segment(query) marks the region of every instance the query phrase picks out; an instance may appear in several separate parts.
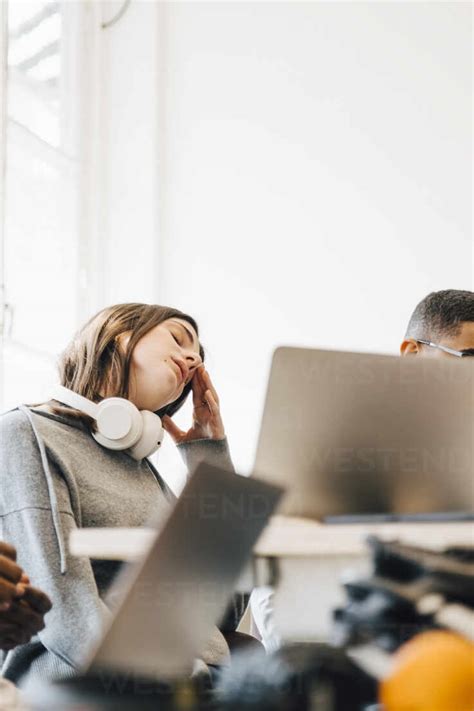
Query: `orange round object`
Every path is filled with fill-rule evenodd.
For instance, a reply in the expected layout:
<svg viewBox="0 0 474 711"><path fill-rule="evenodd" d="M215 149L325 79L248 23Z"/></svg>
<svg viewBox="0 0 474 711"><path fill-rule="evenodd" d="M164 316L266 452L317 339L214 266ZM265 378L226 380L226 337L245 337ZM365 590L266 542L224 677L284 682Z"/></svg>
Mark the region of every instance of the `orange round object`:
<svg viewBox="0 0 474 711"><path fill-rule="evenodd" d="M450 631L434 630L421 633L402 646L394 655L394 664L391 674L380 684L380 700L385 711L474 711L474 645L466 639Z"/></svg>

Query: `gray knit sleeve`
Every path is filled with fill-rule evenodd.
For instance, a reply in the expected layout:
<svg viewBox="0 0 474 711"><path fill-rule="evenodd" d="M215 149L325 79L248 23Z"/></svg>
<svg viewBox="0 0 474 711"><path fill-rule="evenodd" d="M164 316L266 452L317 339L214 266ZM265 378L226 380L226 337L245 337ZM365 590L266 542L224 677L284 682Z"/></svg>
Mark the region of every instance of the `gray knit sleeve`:
<svg viewBox="0 0 474 711"><path fill-rule="evenodd" d="M200 462L204 461L214 466L223 468L229 471L234 471L234 467L231 458L227 438L219 440L209 439L199 439L179 444L177 447L189 473L192 473Z"/></svg>
<svg viewBox="0 0 474 711"><path fill-rule="evenodd" d="M53 461L49 462L49 481L46 476L37 439L28 419L20 411L13 411L0 418L0 537L17 547L18 562L28 575L33 585L42 589L49 595L54 606L45 618L45 629L38 634L38 640L48 652L73 668L80 666L84 655L101 630L110 613L100 598L89 558L70 556L67 550L67 540L77 525L67 485L58 464ZM15 669L15 674L29 675L28 645L22 645L8 654L2 672L9 679L8 668ZM65 545L63 550L58 533L58 529ZM54 489L53 501L51 495L51 485ZM56 520L53 516L54 507Z"/></svg>

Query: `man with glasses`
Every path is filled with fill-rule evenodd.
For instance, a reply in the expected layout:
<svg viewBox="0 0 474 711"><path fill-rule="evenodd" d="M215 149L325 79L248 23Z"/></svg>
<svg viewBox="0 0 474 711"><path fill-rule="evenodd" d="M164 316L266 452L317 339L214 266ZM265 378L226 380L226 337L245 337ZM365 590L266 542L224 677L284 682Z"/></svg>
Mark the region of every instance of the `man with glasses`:
<svg viewBox="0 0 474 711"><path fill-rule="evenodd" d="M423 357L453 357L462 358L474 355L474 292L457 290L444 290L428 294L416 307L410 319L404 339L399 349L402 356L415 355ZM269 587L260 587L253 591L250 602L255 633L259 634L268 652L277 649L280 644L280 639L274 624L273 589Z"/></svg>
<svg viewBox="0 0 474 711"><path fill-rule="evenodd" d="M430 293L417 305L410 319L404 339L400 347L401 356L416 355L427 357L455 357L459 358L474 356L474 291L444 290Z"/></svg>

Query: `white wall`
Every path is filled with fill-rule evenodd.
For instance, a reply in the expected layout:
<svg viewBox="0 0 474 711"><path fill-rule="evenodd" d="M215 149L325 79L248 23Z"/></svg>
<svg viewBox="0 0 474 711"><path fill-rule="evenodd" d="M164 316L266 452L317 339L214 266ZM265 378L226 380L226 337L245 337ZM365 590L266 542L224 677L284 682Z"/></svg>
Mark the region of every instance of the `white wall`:
<svg viewBox="0 0 474 711"><path fill-rule="evenodd" d="M211 370L218 387L236 465L245 471L251 467L271 353L279 343L395 352L414 304L432 289L473 287L471 207L472 118L471 7L469 3L322 2L286 3L146 3L135 0L120 23L108 31L107 148L104 248L114 255L111 270L107 267L105 292L112 300L154 298L192 312L199 320Z"/></svg>
<svg viewBox="0 0 474 711"><path fill-rule="evenodd" d="M100 246L95 255L95 274L100 283L93 286L98 297L94 309L104 305L126 301L155 301L157 292L158 214L158 112L159 101L158 80L159 71L158 3L133 0L128 8L125 15L110 27L99 29L93 69L99 77L93 89L100 116L95 133L91 138L94 143L94 188L100 192L99 204L95 207ZM123 5L123 0L106 1L102 3L94 3L96 25L112 21ZM95 80L88 76L89 88Z"/></svg>

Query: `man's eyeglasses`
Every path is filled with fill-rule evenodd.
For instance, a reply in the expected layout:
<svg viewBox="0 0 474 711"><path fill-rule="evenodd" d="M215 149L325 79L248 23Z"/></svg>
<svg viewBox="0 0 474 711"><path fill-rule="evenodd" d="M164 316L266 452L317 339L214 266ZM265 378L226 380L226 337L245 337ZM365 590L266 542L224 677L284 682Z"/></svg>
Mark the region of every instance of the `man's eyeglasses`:
<svg viewBox="0 0 474 711"><path fill-rule="evenodd" d="M438 344L425 340L420 339L416 339L418 343L431 347L436 348L451 355L458 357L467 357L474 356L474 348L467 349L461 350L456 350L444 345Z"/></svg>

